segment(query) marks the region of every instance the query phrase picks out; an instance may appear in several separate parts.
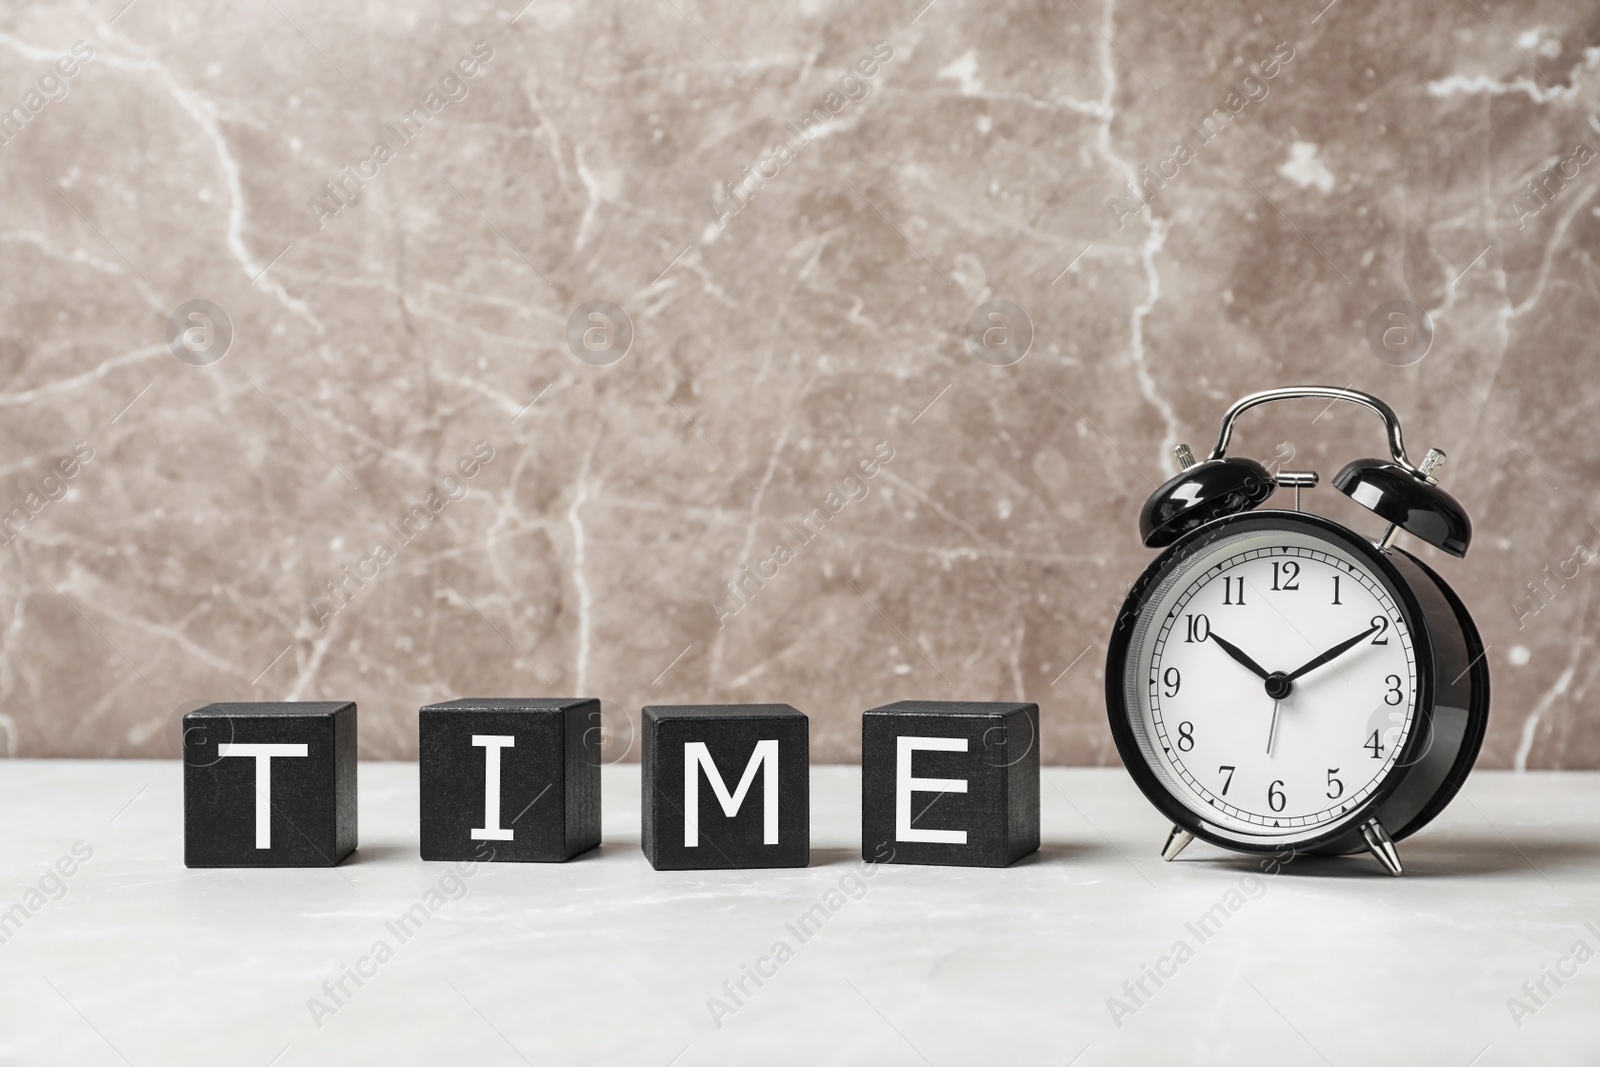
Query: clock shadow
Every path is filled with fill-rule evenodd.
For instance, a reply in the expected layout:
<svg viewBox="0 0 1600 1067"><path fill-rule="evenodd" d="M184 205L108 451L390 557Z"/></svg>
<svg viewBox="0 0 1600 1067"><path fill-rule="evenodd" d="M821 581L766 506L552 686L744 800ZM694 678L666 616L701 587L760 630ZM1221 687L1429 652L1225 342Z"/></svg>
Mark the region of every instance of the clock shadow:
<svg viewBox="0 0 1600 1067"><path fill-rule="evenodd" d="M1407 879L1492 876L1522 873L1546 878L1558 874L1593 874L1600 869L1600 840L1584 838L1511 841L1499 836L1452 834L1431 839L1409 838L1396 843ZM1337 878L1388 877L1368 852L1358 852L1340 856L1301 855L1280 866L1276 874L1288 877ZM1273 859L1271 855L1229 854L1185 856L1174 862L1202 864L1215 870L1269 876L1261 867Z"/></svg>
<svg viewBox="0 0 1600 1067"><path fill-rule="evenodd" d="M1385 873L1366 852L1343 856L1298 855L1288 862L1279 861L1278 871L1270 873L1262 868L1276 859L1275 854L1233 854L1184 856L1174 861L1174 865L1187 863L1202 864L1219 871L1241 874L1254 874L1264 878L1277 877L1346 878L1384 875ZM1402 861L1408 858L1402 852Z"/></svg>
<svg viewBox="0 0 1600 1067"><path fill-rule="evenodd" d="M1519 841L1497 835L1474 835L1448 834L1433 838L1408 839L1397 844L1408 876L1434 877L1498 875L1521 873L1544 877L1560 874L1584 873L1592 877L1600 867L1600 841L1590 837L1557 838L1543 837Z"/></svg>

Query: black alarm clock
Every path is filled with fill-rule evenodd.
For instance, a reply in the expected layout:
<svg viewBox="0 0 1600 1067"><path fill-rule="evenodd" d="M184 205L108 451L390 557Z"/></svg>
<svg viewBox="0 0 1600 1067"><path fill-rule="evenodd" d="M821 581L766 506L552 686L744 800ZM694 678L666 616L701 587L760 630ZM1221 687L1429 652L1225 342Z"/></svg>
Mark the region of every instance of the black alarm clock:
<svg viewBox="0 0 1600 1067"><path fill-rule="evenodd" d="M1161 856L1171 861L1196 837L1235 851L1340 854L1368 850L1391 875L1403 873L1395 844L1426 825L1456 794L1476 759L1488 721L1489 673L1480 636L1462 601L1433 569L1395 544L1402 531L1459 558L1467 553L1472 527L1464 509L1434 478L1444 453L1432 449L1418 466L1408 460L1397 415L1378 398L1350 389L1300 387L1269 390L1242 398L1225 413L1214 449L1198 464L1186 444L1175 449L1182 472L1153 492L1139 516L1144 544L1164 551L1135 582L1115 622L1106 667L1107 709L1118 752L1138 786L1173 825ZM1353 402L1375 411L1386 422L1390 459L1357 458L1335 476L1333 486L1390 524L1377 541L1299 507L1301 491L1317 485L1316 472L1271 472L1254 460L1226 455L1234 423L1245 411L1271 401L1306 398ZM1279 487L1294 489L1294 511L1259 507Z"/></svg>

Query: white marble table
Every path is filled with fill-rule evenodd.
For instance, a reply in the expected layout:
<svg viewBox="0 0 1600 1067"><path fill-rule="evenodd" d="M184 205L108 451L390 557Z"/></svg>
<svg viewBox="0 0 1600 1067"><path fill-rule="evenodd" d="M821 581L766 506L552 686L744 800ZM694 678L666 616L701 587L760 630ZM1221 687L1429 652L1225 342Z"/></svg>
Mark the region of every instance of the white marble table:
<svg viewBox="0 0 1600 1067"><path fill-rule="evenodd" d="M482 865L466 877L418 858L415 764L361 766L361 850L337 870L187 870L182 867L180 768L176 762L0 762L0 908L43 902L0 947L0 1063L297 1065L362 1063L583 1064L838 1063L947 1065L977 1063L1451 1064L1600 1063L1600 961L1569 956L1578 941L1600 951L1600 775L1479 773L1436 824L1401 848L1410 873L1392 880L1369 859L1298 860L1273 877L1251 878L1259 862L1194 845L1173 865L1155 857L1166 828L1120 770L1045 769L1042 850L1009 870L860 866L858 769L832 766L813 770L812 867L804 870L656 874L638 851L638 768L608 767L604 780L606 844L568 865ZM725 990L783 940L792 950L770 977L734 1002ZM433 892L436 911L403 943L389 925ZM1535 1003L1522 986L1554 967L1577 972ZM803 942L789 927L817 903L836 907ZM45 872L77 844L93 855L58 883ZM336 1003L323 989L357 965L370 974ZM1130 997L1147 964L1172 976ZM734 1010L714 1022L707 999L717 997ZM1514 1021L1507 1000L1515 996L1534 1011ZM381 940L393 951L380 962L370 954ZM1133 1010L1114 1020L1110 997ZM1221 904L1207 930L1194 925Z"/></svg>

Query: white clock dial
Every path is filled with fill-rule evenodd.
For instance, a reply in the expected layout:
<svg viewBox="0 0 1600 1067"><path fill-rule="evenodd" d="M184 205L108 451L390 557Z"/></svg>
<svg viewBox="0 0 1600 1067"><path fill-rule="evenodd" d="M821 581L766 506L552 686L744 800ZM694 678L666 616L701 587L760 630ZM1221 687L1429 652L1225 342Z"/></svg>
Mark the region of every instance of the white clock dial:
<svg viewBox="0 0 1600 1067"><path fill-rule="evenodd" d="M1208 822L1234 836L1292 841L1316 836L1341 821L1370 797L1393 769L1416 720L1417 668L1411 632L1390 590L1364 563L1338 544L1299 530L1236 534L1196 551L1174 568L1145 609L1128 662L1127 703L1136 736L1150 766L1172 794Z"/></svg>

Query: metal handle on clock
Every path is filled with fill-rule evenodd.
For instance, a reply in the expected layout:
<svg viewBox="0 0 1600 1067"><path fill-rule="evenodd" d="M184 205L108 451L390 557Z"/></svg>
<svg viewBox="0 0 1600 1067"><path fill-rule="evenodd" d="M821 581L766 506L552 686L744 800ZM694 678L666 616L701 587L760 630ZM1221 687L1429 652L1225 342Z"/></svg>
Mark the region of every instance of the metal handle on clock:
<svg viewBox="0 0 1600 1067"><path fill-rule="evenodd" d="M1331 401L1342 400L1364 406L1377 413L1385 422L1391 454L1396 464L1423 479L1430 480L1426 472L1413 465L1407 458L1403 442L1401 425L1397 415L1384 401L1367 393L1352 389L1317 386L1302 386L1268 390L1248 395L1234 403L1224 414L1216 443L1207 458L1211 460L1224 458L1235 422L1245 411L1265 403L1293 399L1323 399Z"/></svg>

